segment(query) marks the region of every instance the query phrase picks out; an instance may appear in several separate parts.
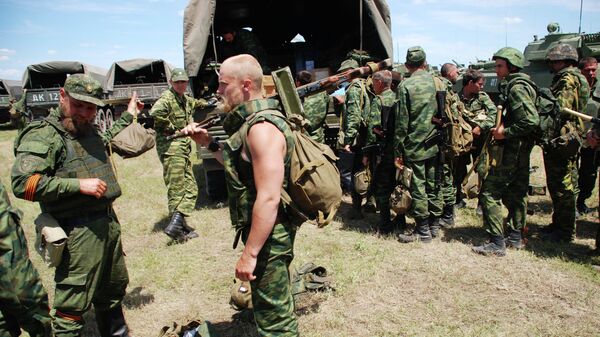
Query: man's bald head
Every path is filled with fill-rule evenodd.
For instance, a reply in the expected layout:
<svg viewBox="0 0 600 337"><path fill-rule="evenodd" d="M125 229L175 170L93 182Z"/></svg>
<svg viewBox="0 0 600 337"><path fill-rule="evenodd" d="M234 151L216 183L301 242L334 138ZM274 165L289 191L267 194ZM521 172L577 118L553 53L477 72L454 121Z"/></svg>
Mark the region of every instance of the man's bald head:
<svg viewBox="0 0 600 337"><path fill-rule="evenodd" d="M239 80L244 80L249 79L253 84L253 88L259 92L261 92L263 74L262 73L262 69L259 63L252 55L246 54L241 54L229 58L224 61L221 66L221 74L225 74L228 76L233 77Z"/></svg>

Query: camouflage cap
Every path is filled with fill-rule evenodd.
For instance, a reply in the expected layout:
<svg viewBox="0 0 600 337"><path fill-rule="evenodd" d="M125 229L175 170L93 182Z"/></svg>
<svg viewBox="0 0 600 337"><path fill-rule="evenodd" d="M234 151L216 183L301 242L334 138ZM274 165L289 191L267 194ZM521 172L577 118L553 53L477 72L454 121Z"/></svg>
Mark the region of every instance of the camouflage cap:
<svg viewBox="0 0 600 337"><path fill-rule="evenodd" d="M426 59L426 54L423 48L419 46L416 46L408 48L406 56L406 61L405 63L410 65L413 64L418 64L424 62Z"/></svg>
<svg viewBox="0 0 600 337"><path fill-rule="evenodd" d="M94 104L98 106L103 106L106 104L102 101L103 91L101 84L96 80L90 76L85 74L72 74L66 80L63 89L67 92L69 96L77 100Z"/></svg>
<svg viewBox="0 0 600 337"><path fill-rule="evenodd" d="M504 59L509 63L515 67L522 69L524 66L524 55L518 50L514 48L510 47L504 47L500 49L493 55L492 60L496 60L498 58Z"/></svg>
<svg viewBox="0 0 600 337"><path fill-rule="evenodd" d="M172 70L171 75L171 81L175 82L180 81L189 81L188 75L187 74L185 70L181 68L176 68Z"/></svg>
<svg viewBox="0 0 600 337"><path fill-rule="evenodd" d="M341 64L339 70L338 68L338 72L341 72L350 69L355 69L359 67L359 65L357 61L353 59L345 59Z"/></svg>
<svg viewBox="0 0 600 337"><path fill-rule="evenodd" d="M577 62L579 58L578 59L578 54L575 48L568 44L560 43L555 46L549 49L546 56L546 60L550 61L571 60Z"/></svg>

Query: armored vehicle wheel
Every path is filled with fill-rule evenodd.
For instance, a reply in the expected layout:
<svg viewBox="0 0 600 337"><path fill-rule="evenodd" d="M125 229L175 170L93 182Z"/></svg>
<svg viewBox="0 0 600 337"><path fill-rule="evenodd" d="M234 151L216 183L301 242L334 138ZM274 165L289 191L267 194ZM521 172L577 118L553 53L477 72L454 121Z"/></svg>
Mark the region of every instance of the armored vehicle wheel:
<svg viewBox="0 0 600 337"><path fill-rule="evenodd" d="M113 126L114 122L114 118L112 110L109 108L107 108L105 114L106 125L106 129L108 130Z"/></svg>
<svg viewBox="0 0 600 337"><path fill-rule="evenodd" d="M106 117L105 113L103 109L98 109L96 114L95 123L98 127L99 129L102 133L106 132Z"/></svg>

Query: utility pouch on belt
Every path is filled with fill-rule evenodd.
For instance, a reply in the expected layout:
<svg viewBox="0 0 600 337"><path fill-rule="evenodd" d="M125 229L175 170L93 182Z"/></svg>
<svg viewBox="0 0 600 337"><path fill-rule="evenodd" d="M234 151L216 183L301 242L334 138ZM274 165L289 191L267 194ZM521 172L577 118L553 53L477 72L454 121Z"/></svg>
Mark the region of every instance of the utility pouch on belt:
<svg viewBox="0 0 600 337"><path fill-rule="evenodd" d="M67 242L67 236L64 230L62 229L57 220L48 213L41 213L34 221L36 228L36 242L35 244L36 250L40 255L48 267L55 267L59 265L61 261L64 248Z"/></svg>
<svg viewBox="0 0 600 337"><path fill-rule="evenodd" d="M501 165L502 163L504 146L496 143L492 144L488 147L488 149L490 167L497 167Z"/></svg>
<svg viewBox="0 0 600 337"><path fill-rule="evenodd" d="M410 191L409 193L413 171L409 168L405 166L401 169L397 169L396 174L396 181L398 182L391 195L390 200L390 205L393 211L397 214L406 214L409 210L412 204L412 197Z"/></svg>
<svg viewBox="0 0 600 337"><path fill-rule="evenodd" d="M560 132L560 136L555 138L550 141L550 146L559 151L563 158L571 158L576 155L579 151L583 141L576 127L568 120L565 125L561 128Z"/></svg>

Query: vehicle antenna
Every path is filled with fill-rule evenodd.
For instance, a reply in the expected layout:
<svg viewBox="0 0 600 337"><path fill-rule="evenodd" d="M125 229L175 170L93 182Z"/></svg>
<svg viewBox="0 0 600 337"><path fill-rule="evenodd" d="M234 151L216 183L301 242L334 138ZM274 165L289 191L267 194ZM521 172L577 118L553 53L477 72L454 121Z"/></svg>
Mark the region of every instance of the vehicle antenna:
<svg viewBox="0 0 600 337"><path fill-rule="evenodd" d="M581 34L581 28L582 18L582 14L583 0L581 0L580 3L580 7L579 24L579 34Z"/></svg>

